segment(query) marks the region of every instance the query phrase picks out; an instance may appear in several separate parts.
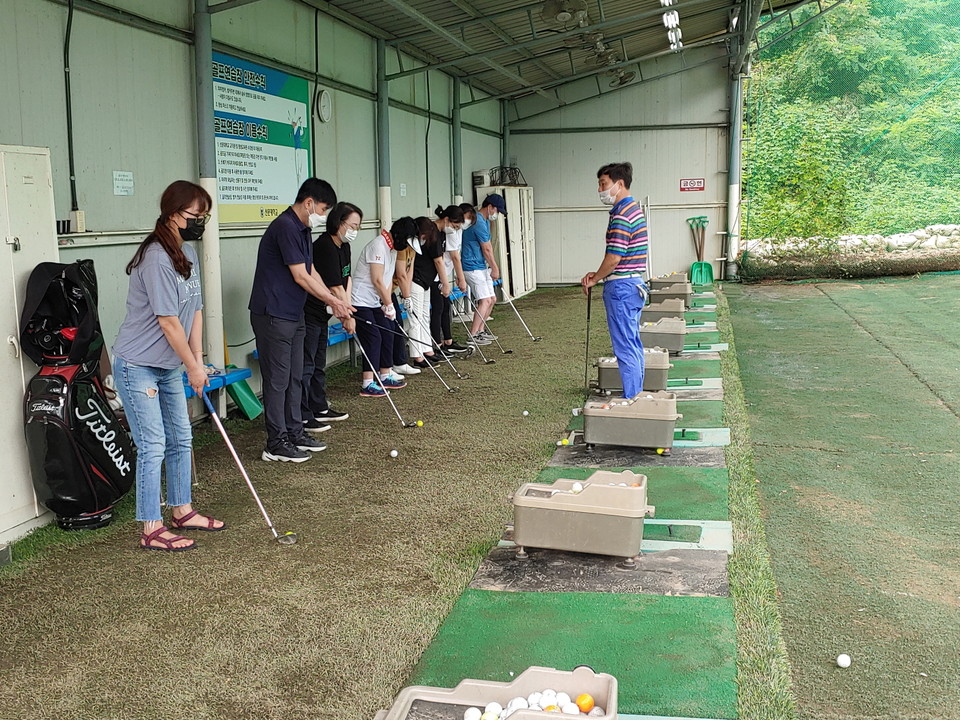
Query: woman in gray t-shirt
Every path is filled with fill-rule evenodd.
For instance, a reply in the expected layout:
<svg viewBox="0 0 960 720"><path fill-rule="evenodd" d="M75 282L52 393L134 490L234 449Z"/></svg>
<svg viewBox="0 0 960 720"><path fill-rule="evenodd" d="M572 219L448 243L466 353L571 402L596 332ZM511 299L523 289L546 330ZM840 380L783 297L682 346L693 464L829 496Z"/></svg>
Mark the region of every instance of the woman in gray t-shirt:
<svg viewBox="0 0 960 720"><path fill-rule="evenodd" d="M144 523L139 546L148 550L183 551L195 547L194 541L171 532L163 523L160 505L161 466L166 462L167 500L172 509L171 528L177 530L195 529L213 531L223 530L224 523L196 512L191 506L192 429L189 421L180 367L185 365L189 383L198 395L208 383L202 356L202 304L197 254L187 243L201 239L212 202L208 193L201 186L185 181L175 181L164 191L155 228L139 247L126 269L130 278L125 317L113 349L115 379L138 452L136 475L136 519Z"/></svg>

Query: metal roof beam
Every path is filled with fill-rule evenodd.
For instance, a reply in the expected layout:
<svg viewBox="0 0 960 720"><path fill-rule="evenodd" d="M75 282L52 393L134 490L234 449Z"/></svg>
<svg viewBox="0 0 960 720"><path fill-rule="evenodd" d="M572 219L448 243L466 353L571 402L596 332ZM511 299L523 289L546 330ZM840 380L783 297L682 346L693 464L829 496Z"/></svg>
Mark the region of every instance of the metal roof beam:
<svg viewBox="0 0 960 720"><path fill-rule="evenodd" d="M542 6L544 0L536 0L538 1L515 6L509 9L483 15L488 20L495 20L502 17L515 14L524 13ZM388 41L388 45L394 45L407 42L412 42L434 35L433 31L422 31L411 35L395 37ZM472 19L442 26L445 30L453 32L459 30L464 27L475 24L475 19Z"/></svg>
<svg viewBox="0 0 960 720"><path fill-rule="evenodd" d="M805 0L805 1L766 21L758 26L755 36L756 47L754 52L759 52L784 39L803 27L848 1L846 0L838 0L825 4L828 0ZM780 22L784 17L790 15L794 10L817 1L819 11L799 24L792 23L790 28L781 34L761 45L759 41L759 33Z"/></svg>
<svg viewBox="0 0 960 720"><path fill-rule="evenodd" d="M469 56L465 56L412 70L388 75L388 79L394 79L426 70L434 70L452 66L466 61L483 60L510 52L553 43L566 37L622 25L632 22L662 15L668 8L658 7L657 8L602 22L593 24L583 28L544 35L509 46L501 47L482 52L472 51ZM715 4L717 0L681 0L668 9L681 11L707 4ZM392 5L395 0L384 0Z"/></svg>
<svg viewBox="0 0 960 720"><path fill-rule="evenodd" d="M471 56L478 56L477 51L441 26L419 11L411 7L402 0L380 0L384 3L398 10L429 28L452 44ZM530 90L549 98L550 96L519 75L490 59L486 57L478 57L482 61L500 72L500 74ZM392 79L398 75L390 75L387 79Z"/></svg>
<svg viewBox="0 0 960 720"><path fill-rule="evenodd" d="M212 5L208 5L208 12L211 14L227 10L229 10L256 2L260 0L226 0L222 2Z"/></svg>
<svg viewBox="0 0 960 720"><path fill-rule="evenodd" d="M756 34L763 7L763 0L744 0L743 6L746 6L746 18L742 17L745 13L741 12L740 23L740 43L736 57L731 66L731 73L736 74L742 74L750 48L750 44Z"/></svg>
<svg viewBox="0 0 960 720"><path fill-rule="evenodd" d="M654 59L676 53L669 49L665 49L630 59L611 65L584 72L565 78L561 82L553 81L539 84L533 87L522 90L499 94L491 97L474 100L463 104L464 108L491 100L516 99L523 93L542 90L560 84L564 84L603 73L612 70L637 64L643 61ZM725 33L709 39L684 46L684 50L724 43L734 33ZM725 53L724 57L728 57Z"/></svg>

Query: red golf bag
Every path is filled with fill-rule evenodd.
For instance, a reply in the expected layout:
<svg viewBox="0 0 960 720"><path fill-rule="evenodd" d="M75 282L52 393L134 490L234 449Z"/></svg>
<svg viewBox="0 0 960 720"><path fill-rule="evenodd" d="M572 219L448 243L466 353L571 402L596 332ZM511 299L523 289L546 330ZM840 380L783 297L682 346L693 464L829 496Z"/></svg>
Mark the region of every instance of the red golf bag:
<svg viewBox="0 0 960 720"><path fill-rule="evenodd" d="M135 482L135 446L107 402L98 372L104 342L98 316L96 276L92 260L81 260L71 264L43 263L37 266L29 278L20 325L22 351L42 368L29 384L24 403L25 431L34 489L40 501L55 514L62 529L87 529L101 527L112 521L113 508Z"/></svg>

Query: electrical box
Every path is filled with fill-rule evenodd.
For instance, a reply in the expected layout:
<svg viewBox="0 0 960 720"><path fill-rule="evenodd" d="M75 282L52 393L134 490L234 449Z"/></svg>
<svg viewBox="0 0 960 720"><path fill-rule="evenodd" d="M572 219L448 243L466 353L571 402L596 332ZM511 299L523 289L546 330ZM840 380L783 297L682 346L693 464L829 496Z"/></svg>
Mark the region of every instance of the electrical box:
<svg viewBox="0 0 960 720"><path fill-rule="evenodd" d="M53 516L38 503L34 494L24 433L23 404L27 381L38 371L34 363L19 351L19 321L28 277L38 263L59 261L49 149L0 145L0 292L0 337L6 348L0 361L0 404L5 410L0 416L0 440L4 449L4 470L0 478L0 543L14 540L50 520Z"/></svg>
<svg viewBox="0 0 960 720"><path fill-rule="evenodd" d="M505 199L507 214L491 223L491 240L496 260L500 270L504 289L514 298L522 296L536 289L536 253L533 188L528 186L476 186L475 191L476 204L478 208L488 194L499 194ZM507 298L501 297L502 302Z"/></svg>

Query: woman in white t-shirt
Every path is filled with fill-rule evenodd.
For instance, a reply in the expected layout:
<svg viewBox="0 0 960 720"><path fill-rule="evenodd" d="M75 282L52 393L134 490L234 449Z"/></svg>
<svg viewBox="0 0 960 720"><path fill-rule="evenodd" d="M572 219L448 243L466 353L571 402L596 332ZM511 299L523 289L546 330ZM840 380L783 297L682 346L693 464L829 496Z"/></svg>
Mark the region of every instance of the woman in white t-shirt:
<svg viewBox="0 0 960 720"><path fill-rule="evenodd" d="M393 357L393 342L398 331L392 296L392 287L398 250L403 250L409 245L409 238L416 234L413 218L405 217L396 221L389 232L384 230L360 251L352 270L352 303L355 308L356 336L364 351L362 379L360 395L364 397L383 397L388 390L406 387L404 379L392 371ZM372 367L369 363L377 363L377 367Z"/></svg>
<svg viewBox="0 0 960 720"><path fill-rule="evenodd" d="M447 279L456 284L461 293L466 292L467 287L460 256L463 232L475 218L472 207L466 205L473 217L469 216L463 205L444 208L438 206L435 211L438 219L435 223L439 226L444 218L448 222L442 229L445 241L443 259ZM451 330L452 302L449 297L442 294L439 274L431 289L431 335L444 354L456 354L468 352L468 348L454 342ZM459 228L453 221L458 207L461 212L462 222Z"/></svg>

